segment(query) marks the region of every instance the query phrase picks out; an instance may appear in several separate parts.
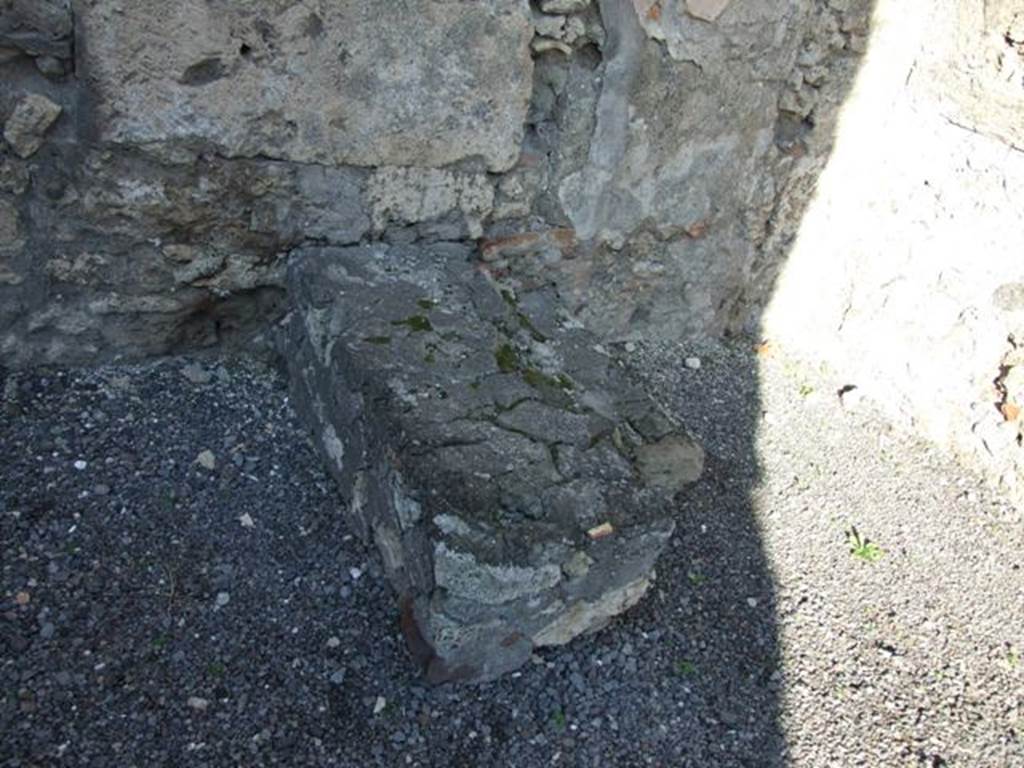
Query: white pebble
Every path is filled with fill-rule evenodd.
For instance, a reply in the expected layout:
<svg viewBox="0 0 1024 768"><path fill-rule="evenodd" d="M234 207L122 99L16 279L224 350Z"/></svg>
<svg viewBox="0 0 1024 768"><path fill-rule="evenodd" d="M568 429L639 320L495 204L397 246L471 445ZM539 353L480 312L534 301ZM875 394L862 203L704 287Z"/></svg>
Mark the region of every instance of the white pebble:
<svg viewBox="0 0 1024 768"><path fill-rule="evenodd" d="M331 636L327 641L327 646L332 649L340 646L341 642L339 638L335 636Z"/></svg>
<svg viewBox="0 0 1024 768"><path fill-rule="evenodd" d="M354 581L360 579L362 575L361 569L355 567L351 567L349 571L351 577Z"/></svg>
<svg viewBox="0 0 1024 768"><path fill-rule="evenodd" d="M686 367L692 370L698 370L701 368L702 362L699 357L687 357L685 360Z"/></svg>
<svg viewBox="0 0 1024 768"><path fill-rule="evenodd" d="M230 594L227 592L219 592L216 597L216 606L221 607L226 606L230 601Z"/></svg>
<svg viewBox="0 0 1024 768"><path fill-rule="evenodd" d="M200 697L193 696L188 698L188 705L189 707L198 711L205 711L209 705L209 701Z"/></svg>
<svg viewBox="0 0 1024 768"><path fill-rule="evenodd" d="M85 470L88 466L86 461L82 460L76 460L73 464L74 469L80 471Z"/></svg>
<svg viewBox="0 0 1024 768"><path fill-rule="evenodd" d="M211 471L215 469L216 465L216 459L213 453L208 450L204 450L196 457L196 462L205 469Z"/></svg>
<svg viewBox="0 0 1024 768"><path fill-rule="evenodd" d="M382 696L378 696L374 704L373 710L373 714L376 715L383 711L387 705L386 699Z"/></svg>

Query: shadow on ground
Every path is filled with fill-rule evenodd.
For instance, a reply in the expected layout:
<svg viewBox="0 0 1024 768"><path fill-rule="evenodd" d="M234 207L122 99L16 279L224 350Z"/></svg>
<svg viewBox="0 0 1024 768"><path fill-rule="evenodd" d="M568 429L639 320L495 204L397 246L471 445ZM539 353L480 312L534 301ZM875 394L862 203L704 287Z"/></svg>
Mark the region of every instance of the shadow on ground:
<svg viewBox="0 0 1024 768"><path fill-rule="evenodd" d="M734 426L757 420L756 379L729 359L705 360L733 384L710 399L683 384L671 394L709 446L709 472L680 502L680 525L649 599L606 631L540 654L519 674L482 686L429 688L416 676L397 630L393 597L374 554L348 533L333 488L287 404L285 384L275 373L243 361L207 364L210 379L196 384L182 375L183 360L80 371L44 371L8 376L0 456L3 611L0 615L2 765L391 765L776 765L784 747L774 719L780 682L774 637L772 587L745 499L758 471L743 432Z"/></svg>

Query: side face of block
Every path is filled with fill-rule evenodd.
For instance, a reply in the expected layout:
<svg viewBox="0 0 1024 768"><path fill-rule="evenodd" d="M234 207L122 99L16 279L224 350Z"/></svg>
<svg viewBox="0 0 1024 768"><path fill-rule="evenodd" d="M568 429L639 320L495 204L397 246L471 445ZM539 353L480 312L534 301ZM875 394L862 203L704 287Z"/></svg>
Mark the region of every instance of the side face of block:
<svg viewBox="0 0 1024 768"><path fill-rule="evenodd" d="M470 250L462 245L441 244L424 248L377 246L311 249L294 254L289 277L294 304L281 341L291 367L295 398L348 502L354 527L376 543L403 605L403 628L432 680L489 680L524 663L535 646L565 643L578 634L597 629L641 598L673 525L669 495L701 474L702 450L637 388L591 335L558 311L558 302L542 290L523 295L504 294L470 263Z"/></svg>

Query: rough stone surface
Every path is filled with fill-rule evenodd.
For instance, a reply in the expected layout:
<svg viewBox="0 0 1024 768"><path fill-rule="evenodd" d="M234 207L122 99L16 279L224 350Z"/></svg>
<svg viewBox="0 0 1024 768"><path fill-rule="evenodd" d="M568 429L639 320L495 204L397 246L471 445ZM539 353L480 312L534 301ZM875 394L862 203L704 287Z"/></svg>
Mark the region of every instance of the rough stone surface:
<svg viewBox="0 0 1024 768"><path fill-rule="evenodd" d="M455 243L429 247L374 246L299 250L292 258L289 281L292 307L281 341L292 370L296 399L349 503L355 528L377 544L390 577L403 600L403 626L411 649L424 663L430 680L487 680L524 663L537 645L559 644L601 626L640 599L652 577L654 562L675 526L667 504L670 493L699 478L703 451L635 385L592 335L559 311L549 295L505 291L469 264L470 250Z"/></svg>
<svg viewBox="0 0 1024 768"><path fill-rule="evenodd" d="M62 110L60 106L40 94L28 94L18 104L4 125L4 139L9 143L16 154L23 159L32 156L42 145L46 132L58 118Z"/></svg>
<svg viewBox="0 0 1024 768"><path fill-rule="evenodd" d="M465 159L479 159L492 171L511 167L518 155L530 85L530 27L526 4L515 0L469 4L455 0L410 0L397 7L358 0L211 5L203 0L187 0L169 5L161 0L139 0L128 4L109 0L83 2L80 21L90 42L85 52L86 68L101 100L95 123L107 140L133 144L206 142L225 155L366 166L387 165L439 166Z"/></svg>

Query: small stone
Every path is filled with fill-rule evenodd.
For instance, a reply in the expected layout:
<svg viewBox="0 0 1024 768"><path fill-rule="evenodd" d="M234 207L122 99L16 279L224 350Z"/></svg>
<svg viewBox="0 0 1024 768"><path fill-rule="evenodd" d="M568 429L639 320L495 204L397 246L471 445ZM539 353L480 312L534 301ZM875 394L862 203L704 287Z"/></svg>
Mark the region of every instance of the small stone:
<svg viewBox="0 0 1024 768"><path fill-rule="evenodd" d="M342 644L339 638L335 636L331 636L327 641L327 647L332 649L337 648Z"/></svg>
<svg viewBox="0 0 1024 768"><path fill-rule="evenodd" d="M243 513L239 518L241 525L245 528L254 528L255 524L253 519L249 513Z"/></svg>
<svg viewBox="0 0 1024 768"><path fill-rule="evenodd" d="M44 623L40 629L40 637L44 639L49 639L53 637L55 633L56 629L54 624L48 622Z"/></svg>
<svg viewBox="0 0 1024 768"><path fill-rule="evenodd" d="M109 495L111 490L109 485L103 484L99 484L94 487L93 491L96 495L100 496L104 496Z"/></svg>
<svg viewBox="0 0 1024 768"><path fill-rule="evenodd" d="M15 599L16 604L22 606L29 604L31 598L29 593L25 591L21 591L16 594Z"/></svg>
<svg viewBox="0 0 1024 768"><path fill-rule="evenodd" d="M838 396L841 404L844 409L851 410L857 407L863 401L863 393L856 385L846 385L838 391Z"/></svg>
<svg viewBox="0 0 1024 768"><path fill-rule="evenodd" d="M599 540L610 536L615 532L613 527L610 522L605 522L597 526L590 528L587 532L588 537L592 540Z"/></svg>
<svg viewBox="0 0 1024 768"><path fill-rule="evenodd" d="M709 223L706 219L693 222L685 228L686 235L692 239L698 239L702 238L707 234L709 227Z"/></svg>
<svg viewBox="0 0 1024 768"><path fill-rule="evenodd" d="M191 363L183 368L181 372L184 377L194 384L199 385L204 385L209 383L212 379L212 374L196 363Z"/></svg>
<svg viewBox="0 0 1024 768"><path fill-rule="evenodd" d="M577 551L572 557L563 564L562 568L564 572L570 579L575 580L581 579L586 576L594 562L593 558L581 551Z"/></svg>
<svg viewBox="0 0 1024 768"><path fill-rule="evenodd" d="M62 77L66 72L64 62L59 58L52 56L40 56L35 58L35 64L38 70L47 77L54 78Z"/></svg>
<svg viewBox="0 0 1024 768"><path fill-rule="evenodd" d="M676 492L685 486L698 480L703 472L704 460L704 451L696 442L680 436L672 435L655 443L644 445L637 450L637 466L645 482L650 486L667 489Z"/></svg>
<svg viewBox="0 0 1024 768"><path fill-rule="evenodd" d="M563 16L551 15L536 15L534 18L534 25L536 33L541 36L553 38L560 38L564 29L565 19Z"/></svg>
<svg viewBox="0 0 1024 768"><path fill-rule="evenodd" d="M86 461L79 459L74 462L73 465L74 469L78 471L84 471L88 465Z"/></svg>
<svg viewBox="0 0 1024 768"><path fill-rule="evenodd" d="M531 44L531 49L536 53L543 53L547 51L556 50L568 56L572 54L572 47L558 40L554 40L549 38L538 37L533 40Z"/></svg>
<svg viewBox="0 0 1024 768"><path fill-rule="evenodd" d="M34 154L41 146L46 132L61 114L61 107L42 95L36 94L28 94L18 104L6 123L3 136L18 156L24 159Z"/></svg>
<svg viewBox="0 0 1024 768"><path fill-rule="evenodd" d="M191 708L197 711L206 711L209 705L209 700L196 696L188 697L187 705Z"/></svg>
<svg viewBox="0 0 1024 768"><path fill-rule="evenodd" d="M357 581L362 577L363 573L361 569L356 567L352 567L349 569L349 573L353 581Z"/></svg>
<svg viewBox="0 0 1024 768"><path fill-rule="evenodd" d="M216 468L216 459L213 453L208 450L203 450L197 457L196 462L205 469L212 471Z"/></svg>
<svg viewBox="0 0 1024 768"><path fill-rule="evenodd" d="M706 21L713 21L717 19L729 4L730 0L686 0L686 11L693 17Z"/></svg>
<svg viewBox="0 0 1024 768"><path fill-rule="evenodd" d="M692 356L685 359L685 363L686 367L692 370L698 370L701 368L702 362L699 357Z"/></svg>
<svg viewBox="0 0 1024 768"><path fill-rule="evenodd" d="M344 671L336 671L330 675L330 681L332 684L339 685L343 684L345 677Z"/></svg>
<svg viewBox="0 0 1024 768"><path fill-rule="evenodd" d="M758 600L752 597L748 597L746 601L750 608L756 608L758 605Z"/></svg>
<svg viewBox="0 0 1024 768"><path fill-rule="evenodd" d="M550 14L567 14L576 13L586 9L591 0L542 0L540 5L542 12Z"/></svg>
<svg viewBox="0 0 1024 768"><path fill-rule="evenodd" d="M230 601L230 594L227 592L219 592L216 597L216 603L217 607L223 607L227 605Z"/></svg>
<svg viewBox="0 0 1024 768"><path fill-rule="evenodd" d="M627 342L624 346L626 352L631 354L635 352L637 348L636 344L632 342Z"/></svg>
<svg viewBox="0 0 1024 768"><path fill-rule="evenodd" d="M373 714L377 716L381 712L386 708L387 704L385 697L381 696L377 696L373 708Z"/></svg>

